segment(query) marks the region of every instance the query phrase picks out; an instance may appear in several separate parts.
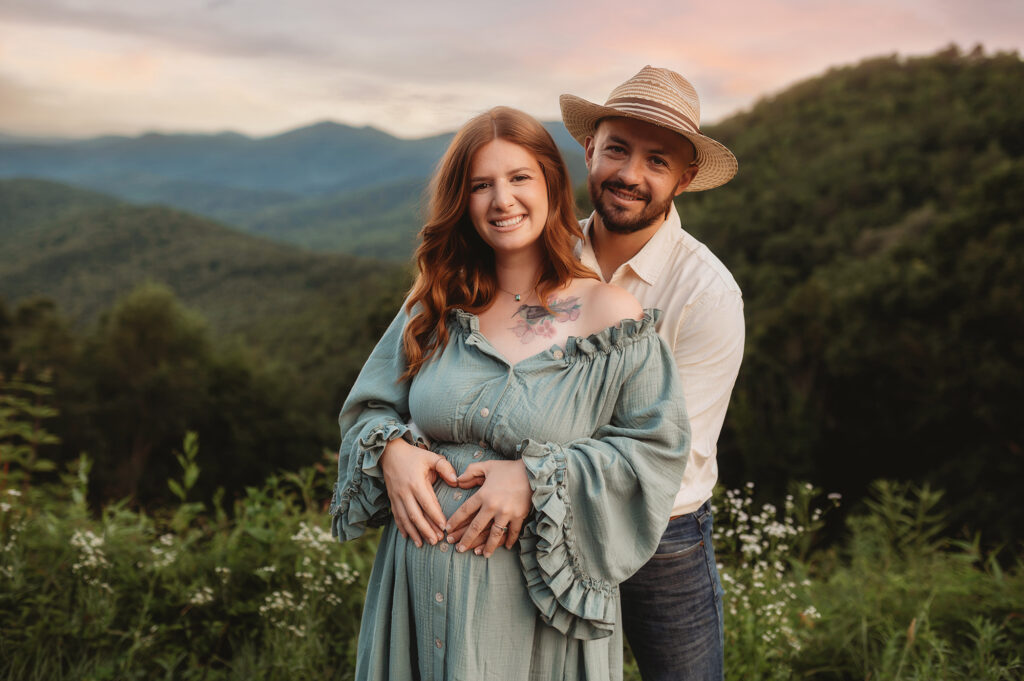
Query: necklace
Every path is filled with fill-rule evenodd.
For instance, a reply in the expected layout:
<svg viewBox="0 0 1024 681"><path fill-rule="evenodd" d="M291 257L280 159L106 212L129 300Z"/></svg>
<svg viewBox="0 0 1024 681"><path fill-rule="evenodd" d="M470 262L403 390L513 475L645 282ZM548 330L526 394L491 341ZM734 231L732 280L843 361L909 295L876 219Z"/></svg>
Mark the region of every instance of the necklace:
<svg viewBox="0 0 1024 681"><path fill-rule="evenodd" d="M529 299L528 293L535 293L536 288L540 281L540 276L538 276L531 288L521 293L512 292L505 289L496 283L497 287L503 292L512 296L516 302L520 302L523 296L527 294L527 299Z"/></svg>
<svg viewBox="0 0 1024 681"><path fill-rule="evenodd" d="M507 290L498 285L499 290L507 294L512 295L516 302L520 302L523 294L519 293L515 293ZM535 285L531 291L536 288Z"/></svg>

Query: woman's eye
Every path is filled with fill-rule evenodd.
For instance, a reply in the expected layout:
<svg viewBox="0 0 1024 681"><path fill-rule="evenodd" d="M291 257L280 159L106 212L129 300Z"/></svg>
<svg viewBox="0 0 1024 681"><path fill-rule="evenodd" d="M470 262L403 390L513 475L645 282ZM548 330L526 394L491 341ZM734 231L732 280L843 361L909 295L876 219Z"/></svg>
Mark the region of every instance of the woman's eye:
<svg viewBox="0 0 1024 681"><path fill-rule="evenodd" d="M513 182L519 182L526 181L532 178L529 177L531 176L519 174L521 175L517 175L512 178Z"/></svg>
<svg viewBox="0 0 1024 681"><path fill-rule="evenodd" d="M476 183L471 186L471 192L476 192L480 191L489 187L489 183L483 182L479 182L481 183Z"/></svg>

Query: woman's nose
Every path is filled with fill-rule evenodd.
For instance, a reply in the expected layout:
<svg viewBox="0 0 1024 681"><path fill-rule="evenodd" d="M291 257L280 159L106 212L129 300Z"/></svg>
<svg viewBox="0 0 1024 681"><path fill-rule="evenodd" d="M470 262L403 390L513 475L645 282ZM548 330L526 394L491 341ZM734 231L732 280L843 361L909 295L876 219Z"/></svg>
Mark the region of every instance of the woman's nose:
<svg viewBox="0 0 1024 681"><path fill-rule="evenodd" d="M494 200L495 206L500 209L506 209L512 207L515 203L515 198L511 190L506 186L499 185L495 187Z"/></svg>

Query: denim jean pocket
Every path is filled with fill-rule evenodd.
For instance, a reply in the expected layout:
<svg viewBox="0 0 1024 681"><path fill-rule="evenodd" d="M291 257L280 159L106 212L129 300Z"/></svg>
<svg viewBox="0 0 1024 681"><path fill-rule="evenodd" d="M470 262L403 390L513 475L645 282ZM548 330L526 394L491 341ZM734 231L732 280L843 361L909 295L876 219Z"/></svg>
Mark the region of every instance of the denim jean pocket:
<svg viewBox="0 0 1024 681"><path fill-rule="evenodd" d="M662 559L676 559L688 556L702 550L704 544L703 539L694 544L687 542L667 542L663 543L658 547L657 551L652 557L653 560Z"/></svg>

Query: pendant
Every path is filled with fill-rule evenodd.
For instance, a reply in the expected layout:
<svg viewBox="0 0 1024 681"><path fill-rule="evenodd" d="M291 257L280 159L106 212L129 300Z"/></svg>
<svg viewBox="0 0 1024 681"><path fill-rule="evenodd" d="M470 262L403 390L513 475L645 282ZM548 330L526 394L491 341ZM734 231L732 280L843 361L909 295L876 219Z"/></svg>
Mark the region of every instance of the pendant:
<svg viewBox="0 0 1024 681"><path fill-rule="evenodd" d="M519 302L521 299L521 294L515 294L515 296L514 297L516 302Z"/></svg>

